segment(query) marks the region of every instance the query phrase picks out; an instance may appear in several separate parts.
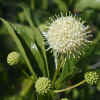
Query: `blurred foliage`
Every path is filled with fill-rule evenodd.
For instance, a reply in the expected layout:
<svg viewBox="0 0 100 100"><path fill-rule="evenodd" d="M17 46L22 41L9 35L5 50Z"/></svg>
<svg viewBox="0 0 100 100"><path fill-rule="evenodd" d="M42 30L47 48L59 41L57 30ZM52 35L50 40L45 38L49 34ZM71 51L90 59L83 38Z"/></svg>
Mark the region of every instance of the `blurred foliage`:
<svg viewBox="0 0 100 100"><path fill-rule="evenodd" d="M61 10L62 11L65 12L70 11L77 16L82 17L82 19L86 21L91 27L92 32L93 36L91 39L95 41L95 45L91 48L91 52L87 56L82 58L78 63L73 66L73 63L70 63L71 68L69 72L67 69L69 68L65 67L64 66L63 72L57 82L56 88L64 88L65 87L69 85L68 83L72 84L73 83L77 83L77 80L81 80L83 73L84 72L90 69L100 68L100 0L0 0L0 17L4 18L6 20L1 20L8 26L4 27L4 26L0 20L0 100L37 100L36 93L34 92L35 90L32 84L32 81L29 76L33 73L34 77L47 76L51 79L52 79L52 75L54 74L54 58L49 51L45 52L45 48L47 48L48 47L44 47L43 38L41 35L41 31L45 29L45 24L49 23L48 22L48 19L56 14L59 14ZM100 83L99 81L98 85L93 87L89 86L81 87L78 88L60 95L57 95L62 98L67 97L71 100L98 100L99 97L100 99ZM12 68L7 64L6 59L9 52L14 51L12 50L16 50L20 52L24 59L26 63L26 64L19 65ZM32 66L37 74L36 76L34 74L30 66ZM72 73L73 73L74 70L75 75L74 77L69 77ZM59 85L63 80L63 87ZM78 74L82 74L80 78ZM55 96L54 100L56 100L57 96L56 96ZM76 74L75 70L79 72ZM83 70L81 69L79 68L83 68ZM66 79L66 77L70 78ZM38 98L42 98L44 97L40 97ZM8 22L4 21L7 20ZM70 82L66 82L69 81L70 79Z"/></svg>

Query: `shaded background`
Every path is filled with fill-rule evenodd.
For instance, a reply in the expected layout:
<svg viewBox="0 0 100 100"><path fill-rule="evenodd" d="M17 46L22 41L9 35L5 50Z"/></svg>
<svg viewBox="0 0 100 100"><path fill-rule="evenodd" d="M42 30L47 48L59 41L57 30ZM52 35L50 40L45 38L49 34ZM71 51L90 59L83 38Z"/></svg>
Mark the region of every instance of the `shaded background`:
<svg viewBox="0 0 100 100"><path fill-rule="evenodd" d="M24 15L23 7L28 7L30 10L32 17L32 19L36 27L43 27L43 24L47 23L49 17L50 17L56 14L59 14L60 11L67 12L65 11L70 11L77 16L79 16L88 23L91 27L91 28L93 35L92 39L99 37L100 31L100 0L0 0L0 17L1 17L9 21L10 22L19 24L24 25L28 25L28 24ZM30 90L30 92L22 99L18 94L20 93L18 92L24 89L22 89L23 83L24 75L22 71L20 70L24 69L19 65L18 67L20 68L13 67L15 68L10 68L10 66L8 66L6 62L6 58L9 52L17 49L11 37L7 34L7 30L3 27L1 23L0 24L0 100L28 100L32 100L33 95L32 92L34 90ZM95 86L93 87L85 86L85 88L73 89L73 91L67 94L69 95L67 95L70 99L71 100L98 100L99 97L100 99L100 84L98 84L96 88ZM88 59L85 59L80 65L81 67L81 64L85 66L100 67L100 37L98 43L96 43L96 47L93 53L90 55Z"/></svg>

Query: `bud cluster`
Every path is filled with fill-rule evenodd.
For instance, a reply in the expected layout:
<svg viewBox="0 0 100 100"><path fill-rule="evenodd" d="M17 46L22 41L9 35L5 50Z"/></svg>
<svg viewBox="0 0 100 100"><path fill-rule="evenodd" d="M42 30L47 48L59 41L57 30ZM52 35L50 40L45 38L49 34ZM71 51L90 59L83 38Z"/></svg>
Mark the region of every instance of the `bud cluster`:
<svg viewBox="0 0 100 100"><path fill-rule="evenodd" d="M10 53L9 53L7 57L7 63L11 66L13 66L19 63L20 61L20 54L18 52L14 51Z"/></svg>
<svg viewBox="0 0 100 100"><path fill-rule="evenodd" d="M93 85L97 83L100 78L100 76L96 71L92 71L90 72L86 72L84 76L87 83L91 85Z"/></svg>
<svg viewBox="0 0 100 100"><path fill-rule="evenodd" d="M48 78L44 77L40 77L36 82L35 84L36 92L42 95L47 94L51 87L51 82Z"/></svg>

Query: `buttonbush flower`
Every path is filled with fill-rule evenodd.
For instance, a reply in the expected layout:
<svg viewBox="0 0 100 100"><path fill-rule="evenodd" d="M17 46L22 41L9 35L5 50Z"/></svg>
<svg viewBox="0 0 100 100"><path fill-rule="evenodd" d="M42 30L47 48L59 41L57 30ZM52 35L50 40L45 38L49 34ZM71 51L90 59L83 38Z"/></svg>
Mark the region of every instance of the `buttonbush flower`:
<svg viewBox="0 0 100 100"><path fill-rule="evenodd" d="M53 51L58 54L66 54L70 59L70 57L77 58L84 53L84 49L89 46L87 45L91 43L90 42L88 39L90 37L90 33L89 26L85 26L83 21L80 21L82 20L71 15L62 16L64 15L60 16L62 17L57 17L56 19L52 21L48 28L47 34L45 34L47 39L48 43L50 46L49 48L52 48Z"/></svg>

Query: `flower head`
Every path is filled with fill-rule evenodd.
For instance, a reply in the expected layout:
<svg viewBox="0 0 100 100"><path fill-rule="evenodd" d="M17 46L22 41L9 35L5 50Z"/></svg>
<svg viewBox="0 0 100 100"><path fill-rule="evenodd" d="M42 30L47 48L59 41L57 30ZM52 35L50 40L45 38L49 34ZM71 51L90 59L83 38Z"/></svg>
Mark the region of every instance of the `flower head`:
<svg viewBox="0 0 100 100"><path fill-rule="evenodd" d="M71 57L78 57L84 52L84 48L87 47L90 42L88 39L89 36L91 36L87 33L90 33L89 28L89 27L84 25L84 22L77 18L72 16L72 15L67 16L69 15L65 16L63 16L59 17L54 20L53 21L48 28L48 30L46 36L48 43L53 50L54 51L59 54L68 54L66 55L70 58Z"/></svg>
<svg viewBox="0 0 100 100"><path fill-rule="evenodd" d="M97 83L100 78L100 76L96 71L92 71L90 72L86 72L84 76L87 83L91 85L93 85Z"/></svg>
<svg viewBox="0 0 100 100"><path fill-rule="evenodd" d="M36 81L35 86L37 93L41 94L42 95L47 94L51 87L51 82L48 78L44 77L41 77Z"/></svg>
<svg viewBox="0 0 100 100"><path fill-rule="evenodd" d="M9 53L7 57L7 63L11 66L13 66L19 63L20 61L20 54L18 52L14 51L10 53Z"/></svg>

